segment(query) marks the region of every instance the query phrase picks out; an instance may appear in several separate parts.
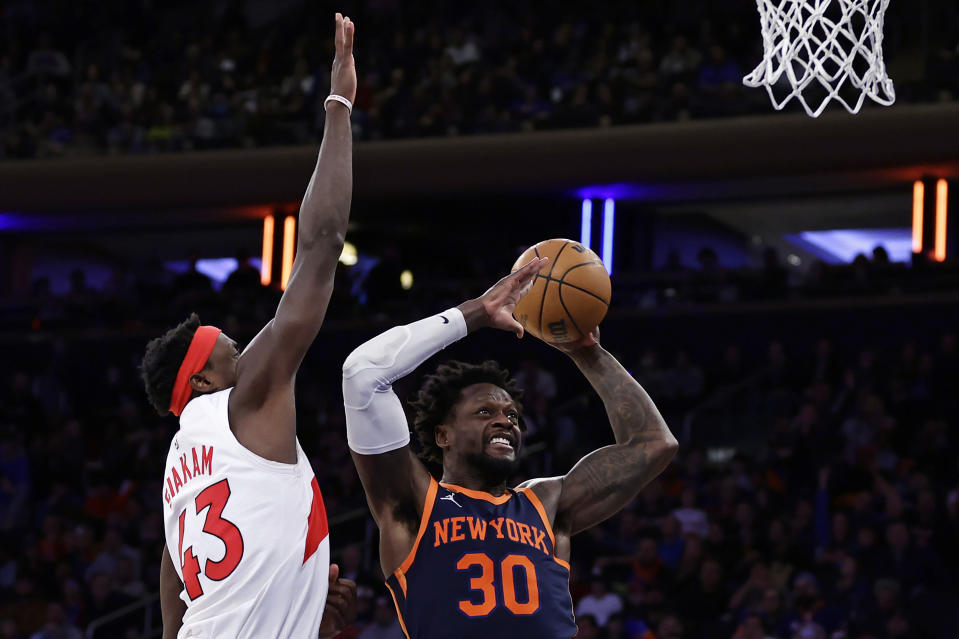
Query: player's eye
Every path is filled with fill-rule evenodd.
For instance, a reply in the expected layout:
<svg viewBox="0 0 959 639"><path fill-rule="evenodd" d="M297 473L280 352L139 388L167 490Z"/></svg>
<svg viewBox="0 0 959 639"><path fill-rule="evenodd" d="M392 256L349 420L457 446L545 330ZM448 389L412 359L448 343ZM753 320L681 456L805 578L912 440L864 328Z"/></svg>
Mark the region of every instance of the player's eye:
<svg viewBox="0 0 959 639"><path fill-rule="evenodd" d="M516 420L518 420L518 414L514 412L510 412L509 414L508 412L508 418L515 421Z"/></svg>
<svg viewBox="0 0 959 639"><path fill-rule="evenodd" d="M485 408L480 408L477 412L477 414L489 414L489 409Z"/></svg>

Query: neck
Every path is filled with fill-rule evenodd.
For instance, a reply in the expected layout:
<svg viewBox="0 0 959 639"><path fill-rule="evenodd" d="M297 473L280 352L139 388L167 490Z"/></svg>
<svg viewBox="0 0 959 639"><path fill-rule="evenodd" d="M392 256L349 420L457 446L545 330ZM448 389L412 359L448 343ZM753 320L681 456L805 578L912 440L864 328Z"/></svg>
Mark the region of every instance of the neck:
<svg viewBox="0 0 959 639"><path fill-rule="evenodd" d="M506 477L500 481L484 478L480 476L460 472L444 467L443 474L440 482L455 485L472 490L489 493L495 496L503 495L506 491Z"/></svg>

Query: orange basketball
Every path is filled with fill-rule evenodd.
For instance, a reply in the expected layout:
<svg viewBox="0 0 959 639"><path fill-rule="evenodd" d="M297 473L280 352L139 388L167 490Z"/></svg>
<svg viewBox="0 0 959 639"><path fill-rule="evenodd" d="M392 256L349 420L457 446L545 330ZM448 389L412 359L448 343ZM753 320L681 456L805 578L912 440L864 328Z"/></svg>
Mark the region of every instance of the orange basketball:
<svg viewBox="0 0 959 639"><path fill-rule="evenodd" d="M537 275L529 292L516 305L513 315L526 331L545 341L556 343L574 342L594 329L606 316L611 294L611 282L603 262L593 251L574 241L566 239L550 239L530 247L514 263L512 270L516 271L535 257L549 257L548 261Z"/></svg>

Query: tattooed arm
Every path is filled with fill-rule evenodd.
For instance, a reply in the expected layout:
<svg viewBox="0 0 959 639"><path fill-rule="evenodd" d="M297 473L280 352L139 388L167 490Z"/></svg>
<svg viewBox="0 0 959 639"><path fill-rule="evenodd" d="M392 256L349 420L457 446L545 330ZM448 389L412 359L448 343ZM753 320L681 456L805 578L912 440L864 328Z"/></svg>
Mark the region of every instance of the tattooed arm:
<svg viewBox="0 0 959 639"><path fill-rule="evenodd" d="M678 443L649 396L613 356L599 345L594 334L567 352L602 399L612 427L616 443L596 450L581 459L565 476L530 481L525 485L534 491L543 503L552 522L557 536L556 552L560 556L568 555L568 537L601 522L616 513L637 495L640 490L663 470L677 451Z"/></svg>

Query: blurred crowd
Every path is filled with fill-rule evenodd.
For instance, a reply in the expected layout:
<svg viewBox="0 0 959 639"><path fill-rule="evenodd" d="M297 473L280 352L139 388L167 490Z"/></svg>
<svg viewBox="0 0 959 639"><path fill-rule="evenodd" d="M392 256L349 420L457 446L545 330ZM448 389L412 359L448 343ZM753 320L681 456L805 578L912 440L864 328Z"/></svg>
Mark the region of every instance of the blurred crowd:
<svg viewBox="0 0 959 639"><path fill-rule="evenodd" d="M186 270L175 271L157 259L113 263L108 277L91 284L84 269L78 268L55 284L46 276L36 278L25 294L0 297L0 330L121 329L129 333L175 324L190 312L221 317L235 333L259 328L273 316L280 293L276 287L262 287L256 263L242 250L235 258L237 268L221 283L198 270L199 259L192 257ZM617 268L613 314L624 312L711 308L752 303L804 303L808 300L834 300L855 297L871 298L947 293L959 289L959 265L953 260L939 263L917 254L912 263L892 262L881 244L868 255L860 254L849 264L828 264L817 260L803 271L782 258L774 247L762 248L753 266L723 267L716 250L706 245L697 252L694 264L683 263L677 252L671 252L660 269ZM454 305L471 293L484 289L492 276L502 275L500 265L513 261L512 245L501 243L466 263L452 256L441 269L442 257L389 244L376 256L365 256L361 265L338 264L333 299L327 318L329 322L348 324L386 318L409 320L443 304ZM410 276L409 289L402 284L404 271Z"/></svg>
<svg viewBox="0 0 959 639"><path fill-rule="evenodd" d="M696 320L696 334L674 321L635 333L636 318L611 316L604 325L603 340L648 390L683 443L676 461L618 516L574 538L571 581L580 639L854 639L956 638L959 562L959 443L956 428L959 349L955 333L929 330L917 315L886 324L871 344L863 335L869 309L843 322L808 322L801 332L783 328L774 341L750 344L706 318ZM141 637L147 610L158 624L156 600L163 535L160 501L163 464L176 421L152 415L140 386L137 365L147 339L189 307L242 341L275 309L276 292L262 288L247 264L217 292L203 275L188 271L137 297L135 289L89 290L79 278L68 296L51 296L36 324L7 324L0 378L0 639L74 638L95 619L143 600L147 604L92 631L92 637ZM375 534L346 444L339 367L349 350L392 322L408 321L421 311L415 307L373 326L342 310L324 329L298 378L297 414L300 439L318 475L330 516L334 560L360 584L360 618L345 636L363 639L401 639L402 633L376 565ZM450 356L476 361L493 353L514 371L524 389L528 455L517 479L564 472L583 454L612 440L602 406L564 356L530 340L517 341L484 331L454 346ZM735 318L741 333L776 334L767 316L745 313ZM452 292L419 299L425 314L462 301ZM400 397L410 397L426 367L396 385ZM357 305L345 286L331 307ZM133 305L120 322L101 321L123 305ZM690 410L708 404L714 409L689 421ZM748 389L745 395L728 395L732 387ZM96 328L79 335L76 326Z"/></svg>
<svg viewBox="0 0 959 639"><path fill-rule="evenodd" d="M802 259L792 253L784 260L775 247L764 247L757 260L758 264L737 268L723 267L716 249L705 245L696 253L695 264L683 264L677 251L670 251L661 269L621 274L617 281L617 293L626 295L633 303L642 308L696 307L758 301L787 301L944 292L954 290L959 283L959 271L953 261L940 263L923 254L914 254L911 263L892 261L883 245L876 245L868 256L861 252L849 263L830 264L817 259L801 270Z"/></svg>
<svg viewBox="0 0 959 639"><path fill-rule="evenodd" d="M343 7L358 25L356 53L359 82L353 119L356 139L369 140L602 126L772 112L765 91L743 89L742 77L762 59L758 15L752 3L716 0L591 3L553 2L547 12L536 2L433 3L368 0ZM97 153L136 154L203 149L314 143L321 137L332 47L330 7L302 2L269 3L265 1L204 3L150 0L59 3L51 0L14 0L0 8L0 158L25 158ZM959 93L959 10L949 0L924 0L920 9L909 3L892 3L886 23L885 49L890 65L899 58L912 73L897 79L898 102L952 101Z"/></svg>

